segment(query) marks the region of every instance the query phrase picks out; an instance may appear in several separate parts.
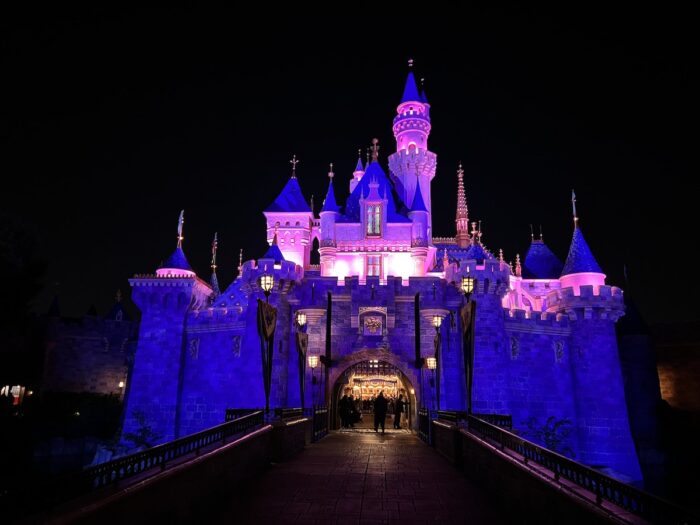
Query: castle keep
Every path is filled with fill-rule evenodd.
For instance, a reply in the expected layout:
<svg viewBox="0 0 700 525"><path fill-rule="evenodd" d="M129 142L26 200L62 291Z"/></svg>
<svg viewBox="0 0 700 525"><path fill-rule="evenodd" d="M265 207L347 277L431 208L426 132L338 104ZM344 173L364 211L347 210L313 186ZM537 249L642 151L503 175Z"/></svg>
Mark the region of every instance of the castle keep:
<svg viewBox="0 0 700 525"><path fill-rule="evenodd" d="M542 426L550 419L571 421L572 431L567 444L577 461L613 470L635 480L642 479L630 431L614 326L624 309L622 289L607 284L575 218L571 246L564 263L539 239L533 238L526 258L512 266L486 248L477 222L470 222L462 166L457 171L455 230L452 237L437 237L432 230L431 182L436 175L437 155L429 150L431 106L410 70L392 126L397 148L384 162L375 139L369 159L359 159L348 187L340 188L331 165L327 194L317 216L304 197L292 163L292 177L265 211L268 251L257 259L241 262L237 279L221 291L214 271L209 279L201 279L189 265L181 244L153 275L138 275L131 279L132 298L143 314L128 392L124 432L133 432L143 414L163 442L222 422L226 408L263 407L266 401L258 320L259 300L266 301L259 282L263 275L274 278L268 302L278 309L272 351L269 403L272 408L336 402L345 391L362 398L374 396L381 389L404 393L410 403L410 425L415 425L417 407L467 411L471 376L471 410L476 413L512 414L515 430L526 430L528 423ZM473 350L465 348L461 312L467 300L476 305L472 330ZM296 322L300 313L306 315L307 362L319 365L300 367ZM461 288L464 277L474 279L474 290L467 298ZM440 334L436 371L424 365L436 354L435 333ZM317 240L321 264L310 265L312 248Z"/></svg>

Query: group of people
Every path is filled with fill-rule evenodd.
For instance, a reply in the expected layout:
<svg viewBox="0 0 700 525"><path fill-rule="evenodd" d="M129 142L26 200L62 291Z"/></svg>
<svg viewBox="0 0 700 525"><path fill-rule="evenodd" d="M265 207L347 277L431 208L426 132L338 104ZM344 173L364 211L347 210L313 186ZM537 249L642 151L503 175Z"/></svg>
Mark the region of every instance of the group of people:
<svg viewBox="0 0 700 525"><path fill-rule="evenodd" d="M403 399L403 394L399 394L398 398L389 400L384 395L382 390L378 396L370 401L371 406L374 414L374 429L376 433L381 425L382 433L385 433L385 420L391 404L391 410L394 415L394 429L401 429L401 417L406 409L406 403ZM360 407L367 406L365 401L355 400L353 396L345 394L339 401L339 412L342 428L354 428L354 424L361 420L361 412Z"/></svg>

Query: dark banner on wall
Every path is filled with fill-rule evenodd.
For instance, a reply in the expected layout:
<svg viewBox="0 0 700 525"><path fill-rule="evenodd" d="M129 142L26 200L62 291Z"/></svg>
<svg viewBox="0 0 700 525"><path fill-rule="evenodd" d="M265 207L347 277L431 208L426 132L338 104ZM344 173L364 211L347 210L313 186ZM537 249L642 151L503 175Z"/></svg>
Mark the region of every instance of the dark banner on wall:
<svg viewBox="0 0 700 525"><path fill-rule="evenodd" d="M470 301L461 308L460 313L462 328L465 372L467 392L467 405L468 413L472 414L472 392L473 378L474 356L474 334L476 306L476 302Z"/></svg>
<svg viewBox="0 0 700 525"><path fill-rule="evenodd" d="M303 409L305 405L305 381L306 359L308 347L308 334L300 332L296 332L296 343L298 354L299 380L301 403Z"/></svg>
<svg viewBox="0 0 700 525"><path fill-rule="evenodd" d="M269 411L269 400L271 384L272 366L272 361L274 345L274 335L277 319L277 309L271 305L259 299L257 300L258 306L257 327L261 342L262 364L263 378L266 400L266 411Z"/></svg>

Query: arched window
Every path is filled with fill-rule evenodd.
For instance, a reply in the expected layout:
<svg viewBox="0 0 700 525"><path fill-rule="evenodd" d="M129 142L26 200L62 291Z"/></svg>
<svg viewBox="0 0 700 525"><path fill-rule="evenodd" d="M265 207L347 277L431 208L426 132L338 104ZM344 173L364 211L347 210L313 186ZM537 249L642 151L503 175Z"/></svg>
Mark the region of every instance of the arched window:
<svg viewBox="0 0 700 525"><path fill-rule="evenodd" d="M381 205L368 205L366 209L367 209L367 222L366 220L367 227L366 232L367 236L381 236L381 217L382 219Z"/></svg>

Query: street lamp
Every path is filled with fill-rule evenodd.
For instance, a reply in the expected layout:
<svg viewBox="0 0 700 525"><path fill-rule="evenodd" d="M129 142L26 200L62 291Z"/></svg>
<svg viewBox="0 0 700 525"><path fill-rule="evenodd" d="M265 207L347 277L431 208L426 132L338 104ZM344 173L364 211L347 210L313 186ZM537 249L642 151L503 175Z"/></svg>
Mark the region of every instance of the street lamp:
<svg viewBox="0 0 700 525"><path fill-rule="evenodd" d="M300 330L304 330L303 329L306 324L307 320L307 315L304 313L300 311L299 313L298 311L296 318L297 324Z"/></svg>
<svg viewBox="0 0 700 525"><path fill-rule="evenodd" d="M434 372L437 367L437 359L434 357L427 357L426 360L426 364L428 369L432 370Z"/></svg>
<svg viewBox="0 0 700 525"><path fill-rule="evenodd" d="M439 332L441 324L442 324L442 316L436 314L436 315L433 316L432 323L436 330L436 332Z"/></svg>
<svg viewBox="0 0 700 525"><path fill-rule="evenodd" d="M468 276L464 276L466 277L462 277L461 289L465 295L468 302L470 297L470 296L474 289L475 281L474 277Z"/></svg>
<svg viewBox="0 0 700 525"><path fill-rule="evenodd" d="M267 274L265 274L260 277L260 286L264 293L266 298L266 302L269 302L269 297L274 284L274 276Z"/></svg>
<svg viewBox="0 0 700 525"><path fill-rule="evenodd" d="M308 355L308 366L312 369L312 405L315 405L315 397L314 386L317 382L315 375L315 369L319 363L319 356L315 355Z"/></svg>

